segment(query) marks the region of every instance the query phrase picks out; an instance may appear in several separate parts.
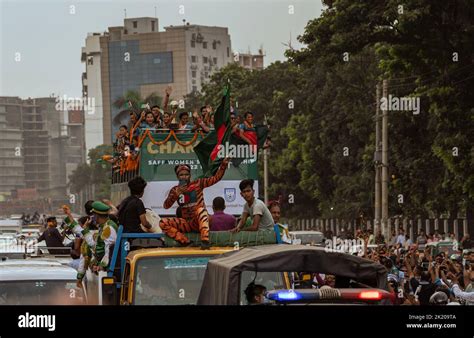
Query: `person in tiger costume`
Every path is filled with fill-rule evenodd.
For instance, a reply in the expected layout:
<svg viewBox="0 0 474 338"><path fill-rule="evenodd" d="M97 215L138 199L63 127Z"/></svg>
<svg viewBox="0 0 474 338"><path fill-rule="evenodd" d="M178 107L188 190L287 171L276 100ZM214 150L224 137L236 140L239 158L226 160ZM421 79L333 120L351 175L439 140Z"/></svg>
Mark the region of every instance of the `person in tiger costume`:
<svg viewBox="0 0 474 338"><path fill-rule="evenodd" d="M181 210L181 218L165 218L161 220L159 225L165 234L185 246L190 245L191 241L183 234L189 232L200 232L201 242L201 248L206 249L210 247L209 234L209 219L204 200L203 193L203 189L213 185L220 181L224 175L229 163L229 158L225 158L221 164L215 175L209 178L201 178L191 182L191 168L187 165L183 164L175 166L175 172L179 181L179 185L173 187L170 191L163 205L165 209L170 209L177 200Z"/></svg>

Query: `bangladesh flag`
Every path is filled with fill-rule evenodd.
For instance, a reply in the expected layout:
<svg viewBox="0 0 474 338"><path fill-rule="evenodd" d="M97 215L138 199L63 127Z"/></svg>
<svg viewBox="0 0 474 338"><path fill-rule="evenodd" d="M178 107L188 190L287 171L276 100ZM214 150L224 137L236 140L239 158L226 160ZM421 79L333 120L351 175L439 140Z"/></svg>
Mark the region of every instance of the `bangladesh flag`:
<svg viewBox="0 0 474 338"><path fill-rule="evenodd" d="M230 118L230 85L227 85L224 89L223 97L220 104L217 108L214 115L214 124L215 130L211 131L198 145L193 148L198 158L203 169L204 177L210 177L216 173L223 159L218 157L219 145L223 145L230 142L231 131L232 133Z"/></svg>

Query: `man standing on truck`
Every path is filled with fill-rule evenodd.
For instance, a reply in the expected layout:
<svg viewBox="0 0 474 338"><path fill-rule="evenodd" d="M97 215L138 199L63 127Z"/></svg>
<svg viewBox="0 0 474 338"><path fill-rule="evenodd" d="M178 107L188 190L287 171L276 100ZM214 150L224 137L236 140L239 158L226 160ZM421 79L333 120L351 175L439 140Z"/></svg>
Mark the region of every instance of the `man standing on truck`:
<svg viewBox="0 0 474 338"><path fill-rule="evenodd" d="M191 182L191 170L189 166L185 164L175 166L175 172L179 180L179 184L171 189L168 196L163 205L165 209L169 209L177 201L181 208L182 218L168 218L160 220L160 226L165 234L185 246L190 245L191 241L183 234L187 232L199 231L201 235L201 249L207 249L210 247L209 236L209 217L205 206L203 194L203 189L213 185L220 181L224 175L229 163L229 158L225 158L214 176L207 178L201 178Z"/></svg>
<svg viewBox="0 0 474 338"><path fill-rule="evenodd" d="M109 219L108 214L110 210L110 207L102 202L97 201L92 204L92 212L96 217L98 229L97 238L93 250L93 259L91 263L92 269L93 271L106 270L109 264L109 259L112 247L115 243L117 238L117 233L118 227L115 222ZM87 227L83 232L84 236L86 236L88 231Z"/></svg>

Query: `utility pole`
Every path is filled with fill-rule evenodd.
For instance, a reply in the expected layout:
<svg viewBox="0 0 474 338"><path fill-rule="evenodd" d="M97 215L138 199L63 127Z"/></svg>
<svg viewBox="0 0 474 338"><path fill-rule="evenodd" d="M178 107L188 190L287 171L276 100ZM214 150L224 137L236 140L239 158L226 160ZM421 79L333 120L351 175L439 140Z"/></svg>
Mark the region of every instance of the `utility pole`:
<svg viewBox="0 0 474 338"><path fill-rule="evenodd" d="M264 148L263 150L264 160L264 200L265 204L268 204L268 148ZM267 119L265 114L264 119L264 125L267 126Z"/></svg>
<svg viewBox="0 0 474 338"><path fill-rule="evenodd" d="M374 235L376 235L379 228L383 234L384 230L380 229L381 223L380 224L381 218L381 165L380 167L381 160L381 156L380 123L380 85L381 84L377 83L376 88L376 116L375 114L376 128L375 153L374 155L375 169L375 192L374 215Z"/></svg>
<svg viewBox="0 0 474 338"><path fill-rule="evenodd" d="M382 205L381 211L382 223L382 227L387 240L390 236L388 226L388 109L389 105L388 98L388 80L383 80L383 96L385 99L385 103L384 108L382 111L382 180L381 193Z"/></svg>

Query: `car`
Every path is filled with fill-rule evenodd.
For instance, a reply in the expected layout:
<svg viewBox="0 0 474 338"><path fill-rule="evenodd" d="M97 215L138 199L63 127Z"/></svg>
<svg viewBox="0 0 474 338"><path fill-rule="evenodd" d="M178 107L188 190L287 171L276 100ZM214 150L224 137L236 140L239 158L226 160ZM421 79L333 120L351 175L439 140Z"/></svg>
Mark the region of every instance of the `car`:
<svg viewBox="0 0 474 338"><path fill-rule="evenodd" d="M314 245L320 246L324 246L325 242L325 238L323 233L318 231L290 231L289 233L293 244Z"/></svg>
<svg viewBox="0 0 474 338"><path fill-rule="evenodd" d="M263 285L267 291L267 300L275 304L383 304L390 304L393 300L393 294L388 291L387 276L387 269L380 264L357 256L339 252L330 252L321 247L302 245L278 245L257 246L245 248L238 251L230 252L209 261L207 266L197 305L233 305L246 304L243 291L250 285L249 281ZM325 286L317 289L309 288L296 289L291 276L298 272L330 274L337 276L335 287ZM249 279L249 274L254 277Z"/></svg>
<svg viewBox="0 0 474 338"><path fill-rule="evenodd" d="M51 259L39 259L35 258L19 259L9 259L3 258L0 262L0 305L82 305L87 303L87 297L84 291L76 286L76 277L77 271L70 267L64 265Z"/></svg>

